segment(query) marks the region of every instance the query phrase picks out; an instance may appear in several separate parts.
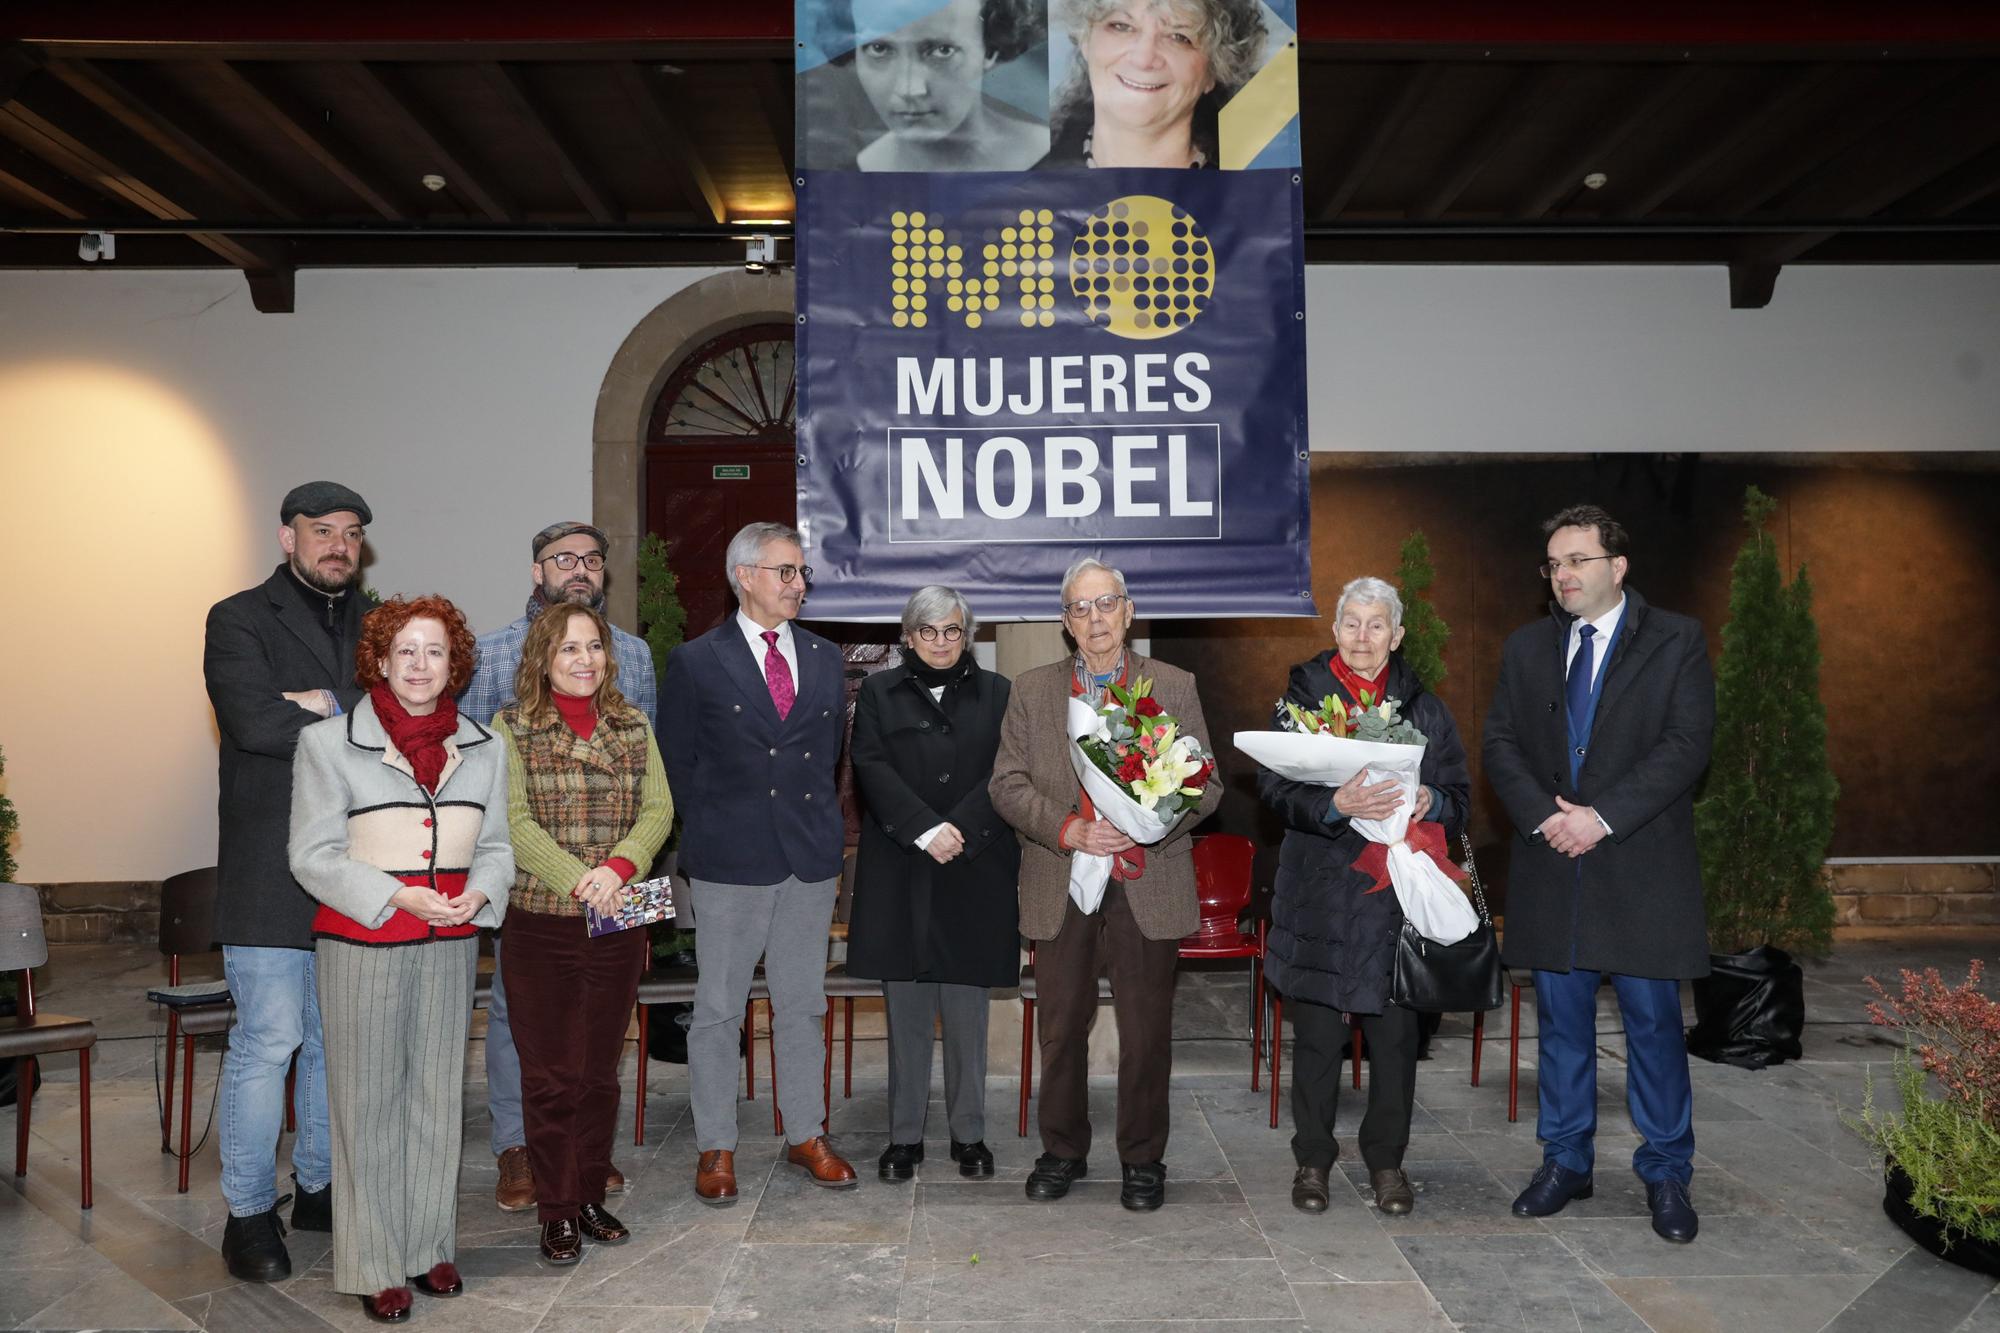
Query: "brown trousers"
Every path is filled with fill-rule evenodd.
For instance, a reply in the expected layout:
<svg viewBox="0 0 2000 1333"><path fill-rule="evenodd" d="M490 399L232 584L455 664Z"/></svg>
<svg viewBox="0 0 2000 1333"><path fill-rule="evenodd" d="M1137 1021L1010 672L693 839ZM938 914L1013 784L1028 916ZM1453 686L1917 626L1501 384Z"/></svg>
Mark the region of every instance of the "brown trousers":
<svg viewBox="0 0 2000 1333"><path fill-rule="evenodd" d="M503 983L520 1065L526 1144L536 1189L540 1222L576 1218L583 1203L603 1204L619 1100L618 1066L647 952L647 931L638 928L590 939L583 918L510 910L506 915Z"/></svg>
<svg viewBox="0 0 2000 1333"><path fill-rule="evenodd" d="M1066 1158L1087 1158L1092 1135L1088 1112L1088 1036L1098 1010L1098 976L1108 971L1120 1044L1117 1103L1117 1145L1121 1163L1140 1164L1161 1161L1168 1137L1173 994L1178 960L1178 940L1147 940L1140 931L1120 881L1112 880L1097 914L1084 915L1071 900L1056 938L1036 942L1039 1042L1042 1070L1038 1117L1045 1152Z"/></svg>

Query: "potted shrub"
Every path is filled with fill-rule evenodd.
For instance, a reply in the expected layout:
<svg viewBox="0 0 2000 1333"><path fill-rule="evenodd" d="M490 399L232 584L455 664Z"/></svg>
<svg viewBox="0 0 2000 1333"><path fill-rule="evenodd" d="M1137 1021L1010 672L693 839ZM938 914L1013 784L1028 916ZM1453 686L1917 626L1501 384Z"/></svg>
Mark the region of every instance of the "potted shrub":
<svg viewBox="0 0 2000 1333"><path fill-rule="evenodd" d="M1942 1259L2000 1278L2000 1002L1981 994L1982 964L1974 959L1963 984L1947 987L1937 969L1901 972L1901 996L1893 996L1872 977L1866 979L1879 998L1868 1006L1872 1022L1902 1031L1906 1044L1893 1063L1902 1112L1900 1118L1875 1109L1871 1078L1858 1128L1884 1152L1886 1214L1924 1249Z"/></svg>
<svg viewBox="0 0 2000 1333"><path fill-rule="evenodd" d="M639 616L642 634L651 652L657 680L664 683L669 655L684 641L686 616L677 592L677 577L668 562L668 544L656 533L649 533L640 544L637 559ZM647 1028L649 1058L686 1064L686 1029L683 1023L692 1006L671 1004L650 1015ZM694 933L666 920L648 926L652 966L664 969L691 965L694 960ZM677 841L678 820L654 872L669 873L671 851Z"/></svg>
<svg viewBox="0 0 2000 1333"><path fill-rule="evenodd" d="M1700 1057L1754 1069L1800 1057L1804 1018L1803 976L1793 951L1823 956L1830 945L1835 906L1822 869L1831 840L1837 787L1827 759L1825 710L1818 687L1820 655L1810 584L1803 566L1785 583L1768 523L1776 502L1753 486L1746 489L1743 514L1750 533L1732 568L1729 614L1717 667L1716 722L1711 762L1694 812L1711 944L1711 975L1692 983L1698 1021L1688 1034L1689 1051Z"/></svg>

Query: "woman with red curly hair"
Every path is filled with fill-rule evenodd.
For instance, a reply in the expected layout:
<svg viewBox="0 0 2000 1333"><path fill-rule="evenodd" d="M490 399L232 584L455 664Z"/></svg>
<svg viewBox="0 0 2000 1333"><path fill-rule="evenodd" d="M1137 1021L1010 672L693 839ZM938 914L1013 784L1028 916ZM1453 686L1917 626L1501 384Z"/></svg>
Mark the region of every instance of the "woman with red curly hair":
<svg viewBox="0 0 2000 1333"><path fill-rule="evenodd" d="M402 1322L412 1311L412 1286L434 1296L456 1296L464 1287L454 1263L456 1190L461 1143L462 1074L479 928L499 926L515 872L507 820L505 749L492 733L458 714L454 699L473 673L476 643L461 613L443 597L394 598L366 615L356 656L356 680L370 692L352 712L311 725L298 737L288 858L297 881L321 904L314 922L317 984L325 1041L332 1148L335 1289L359 1297L366 1314L378 1322Z"/></svg>

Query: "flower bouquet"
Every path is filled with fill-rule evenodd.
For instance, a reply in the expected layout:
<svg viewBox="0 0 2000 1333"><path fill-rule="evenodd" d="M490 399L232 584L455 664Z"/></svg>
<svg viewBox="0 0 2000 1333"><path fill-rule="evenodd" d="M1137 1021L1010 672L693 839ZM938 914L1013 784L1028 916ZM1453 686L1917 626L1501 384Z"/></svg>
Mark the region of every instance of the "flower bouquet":
<svg viewBox="0 0 2000 1333"><path fill-rule="evenodd" d="M1093 814L1108 821L1138 844L1147 845L1162 841L1186 812L1198 803L1214 773L1214 763L1198 739L1181 731L1179 722L1151 695L1152 681L1141 677L1128 687L1109 685L1103 702L1095 707L1079 697L1068 701L1069 758ZM1072 857L1070 896L1086 914L1098 909L1110 877L1113 858L1078 851Z"/></svg>
<svg viewBox="0 0 2000 1333"><path fill-rule="evenodd" d="M1364 786L1395 780L1405 798L1394 813L1382 819L1351 818L1350 827L1385 850L1378 860L1371 847L1356 865L1393 887L1406 919L1427 939L1447 946L1466 938L1479 924L1479 917L1457 883L1461 872L1448 860L1441 825L1420 823L1413 834L1410 825L1427 738L1401 715L1401 701L1362 691L1354 709L1337 696L1327 695L1315 710L1285 698L1274 707L1274 730L1235 733L1234 745L1275 774L1293 781L1336 788L1362 772Z"/></svg>

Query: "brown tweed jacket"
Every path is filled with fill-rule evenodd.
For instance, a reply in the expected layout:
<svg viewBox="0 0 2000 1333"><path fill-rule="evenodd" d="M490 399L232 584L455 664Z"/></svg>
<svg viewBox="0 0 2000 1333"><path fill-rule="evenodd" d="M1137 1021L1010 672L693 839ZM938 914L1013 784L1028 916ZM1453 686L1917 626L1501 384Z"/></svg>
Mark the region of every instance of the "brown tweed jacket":
<svg viewBox="0 0 2000 1333"><path fill-rule="evenodd" d="M1070 659L1025 671L1013 683L989 791L995 810L1017 831L1023 850L1019 890L1021 934L1036 941L1056 938L1065 916L1071 853L1059 845L1062 824L1079 806L1079 786L1067 755L1065 724L1072 676ZM1177 939L1197 929L1199 910L1191 852L1192 829L1219 806L1223 785L1218 772L1199 802L1162 842L1147 847L1144 874L1126 885L1127 898L1141 931L1149 939ZM1130 678L1151 677L1154 696L1211 754L1217 747L1206 726L1193 677L1180 668L1130 653Z"/></svg>

